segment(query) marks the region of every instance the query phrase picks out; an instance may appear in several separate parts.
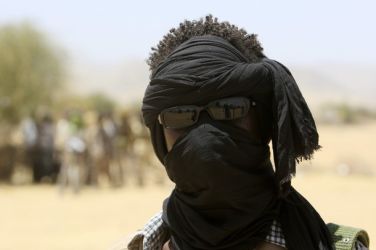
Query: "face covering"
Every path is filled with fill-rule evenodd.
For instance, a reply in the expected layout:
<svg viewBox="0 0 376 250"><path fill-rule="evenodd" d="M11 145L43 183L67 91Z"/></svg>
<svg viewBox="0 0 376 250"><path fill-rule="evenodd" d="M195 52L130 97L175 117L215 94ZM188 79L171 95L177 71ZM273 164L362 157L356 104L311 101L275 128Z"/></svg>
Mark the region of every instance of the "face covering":
<svg viewBox="0 0 376 250"><path fill-rule="evenodd" d="M181 249L247 249L267 232L259 228L267 228L272 222L276 215L276 190L273 184L274 174L269 158L270 154L268 145L256 141L249 136L249 132L235 126L211 120L208 116L179 138L165 158L166 171L171 179L176 185L174 192L165 202L164 218L171 230L176 245Z"/></svg>

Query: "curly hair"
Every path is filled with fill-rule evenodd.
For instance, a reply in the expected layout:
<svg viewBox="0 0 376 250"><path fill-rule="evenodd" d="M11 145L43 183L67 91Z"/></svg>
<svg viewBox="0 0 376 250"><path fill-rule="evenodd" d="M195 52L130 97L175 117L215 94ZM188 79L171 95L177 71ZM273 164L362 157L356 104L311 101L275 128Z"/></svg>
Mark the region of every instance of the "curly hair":
<svg viewBox="0 0 376 250"><path fill-rule="evenodd" d="M171 29L163 38L156 47L151 47L152 51L147 61L151 71L153 73L160 63L164 61L167 56L177 47L184 42L195 36L210 35L221 37L227 40L248 58L250 62L255 62L264 57L263 49L255 34L249 34L244 30L226 21L224 22L219 22L218 18L208 15L204 18L200 18L197 22L196 20L190 21L186 20L179 24L179 27Z"/></svg>

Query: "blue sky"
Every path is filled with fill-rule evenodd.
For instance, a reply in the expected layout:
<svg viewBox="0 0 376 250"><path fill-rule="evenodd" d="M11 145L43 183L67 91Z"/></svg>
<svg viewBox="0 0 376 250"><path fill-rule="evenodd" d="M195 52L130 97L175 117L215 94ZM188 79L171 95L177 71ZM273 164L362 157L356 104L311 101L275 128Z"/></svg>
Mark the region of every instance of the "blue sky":
<svg viewBox="0 0 376 250"><path fill-rule="evenodd" d="M116 64L131 59L145 59L150 51L150 47L156 44L163 35L171 28L177 26L179 22L185 19L196 19L210 13L224 21L228 21L246 29L250 33L257 33L269 57L291 64L345 63L350 64L358 63L376 65L376 59L376 17L375 13L376 7L375 1L326 1L322 0L312 1L203 1L194 0L186 1L147 1L143 0L129 1L79 1L67 0L63 1L39 0L30 1L14 0L10 1L0 0L0 24L12 23L27 20L33 23L47 34L75 60L89 61L98 64Z"/></svg>

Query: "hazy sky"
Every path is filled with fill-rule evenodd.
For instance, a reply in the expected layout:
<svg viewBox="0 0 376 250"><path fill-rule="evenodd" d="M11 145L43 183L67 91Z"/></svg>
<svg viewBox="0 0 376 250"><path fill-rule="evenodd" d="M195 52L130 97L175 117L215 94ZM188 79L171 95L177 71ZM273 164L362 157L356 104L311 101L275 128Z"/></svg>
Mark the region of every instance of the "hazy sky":
<svg viewBox="0 0 376 250"><path fill-rule="evenodd" d="M88 1L68 0L62 1L40 0L0 0L0 24L29 20L50 36L57 43L66 50L71 57L78 61L89 61L96 64L116 64L131 58L144 59L148 56L151 46L155 45L164 34L171 28L177 26L179 22L185 19L196 19L210 13L223 21L227 20L245 29L249 32L258 34L268 56L286 63L295 64L342 63L352 64L357 63L376 64L376 14L376 1L331 1L327 0L305 1L237 1L233 0L221 1L200 1L196 0L182 1L146 1L142 0L130 1Z"/></svg>

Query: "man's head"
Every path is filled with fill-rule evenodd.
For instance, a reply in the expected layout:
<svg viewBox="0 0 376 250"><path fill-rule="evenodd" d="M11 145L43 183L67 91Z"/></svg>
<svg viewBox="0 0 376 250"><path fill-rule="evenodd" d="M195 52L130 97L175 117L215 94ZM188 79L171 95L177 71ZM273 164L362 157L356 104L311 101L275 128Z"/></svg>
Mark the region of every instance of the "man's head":
<svg viewBox="0 0 376 250"><path fill-rule="evenodd" d="M241 57L234 60L250 63L260 62L264 58L263 49L255 34L249 34L244 30L228 22L221 22L216 18L210 15L198 20L190 21L186 20L179 24L179 26L170 30L162 39L157 46L152 48L152 52L147 61L150 68L152 82L161 76L159 72L162 66L173 53L187 42L198 37L212 36L225 41L239 53ZM152 125L146 121L147 126L151 129L153 145L160 160L163 161L163 158L170 149L178 137L191 128L179 129L172 129L164 128L157 122ZM200 105L204 105L211 100L215 100L224 96L233 96L230 92L226 93L217 93L216 99L216 93L212 93L212 98L207 95L203 98L198 94L192 93L191 101L180 97L179 90L183 85L176 86L174 93L169 94L169 97L162 98L156 106L165 107L177 106L183 104ZM244 118L226 122L249 131L252 137L266 140L270 139L271 130L270 121L270 112L268 112L268 118L262 117L269 122L266 126L261 122L267 135L260 136L260 129L259 118L256 111L253 107ZM166 74L172 73L173 70L168 69ZM242 96L244 94L240 92L234 96ZM179 100L177 102L173 100L176 96ZM163 104L163 99L169 104ZM144 111L146 105L144 101ZM266 105L270 106L270 102Z"/></svg>
<svg viewBox="0 0 376 250"><path fill-rule="evenodd" d="M150 68L151 73L153 74L161 63L179 46L191 38L196 36L211 35L223 38L233 45L236 48L251 62L256 62L265 57L263 53L263 49L255 34L249 34L244 30L228 22L222 22L218 21L218 18L209 15L202 19L192 21L186 20L179 24L178 28L172 28L163 38L156 47L152 47L152 52L147 62ZM229 122L235 125L251 131L252 136L258 137L259 130L257 129L256 116L254 109L251 109L247 115L241 119L236 119ZM164 133L166 142L166 146L169 151L177 138L186 132L190 128L180 129L174 129L164 128Z"/></svg>
<svg viewBox="0 0 376 250"><path fill-rule="evenodd" d="M153 70L150 84L145 94L143 110L146 125L150 128L154 147L161 162L179 135L190 130L193 126L180 130L164 128L157 119L165 109L190 105L202 106L231 97L248 98L256 101L257 107L252 107L247 114L239 119L233 119L225 123L254 132L252 137L258 137L259 133L255 132L259 118L256 110L264 106L264 110L270 110L271 104L270 100L264 100L271 98L271 84L267 83L269 79L265 71L262 66L254 70L262 74L257 76L255 81L248 79L254 77L242 74L242 68L247 66L252 58L247 57L225 38L212 35L204 35L200 36L193 36L172 50ZM269 121L263 128L267 128L270 136L270 123L271 111L263 113L269 117L264 119ZM251 95L259 93L257 85L263 86L261 90L261 95L253 99ZM263 59L254 57L252 62L257 63ZM230 29L235 30L234 26L228 25ZM247 52L251 55L251 49Z"/></svg>
<svg viewBox="0 0 376 250"><path fill-rule="evenodd" d="M192 149L192 138L199 138L209 132L213 152L219 148L212 143L220 138L227 140L218 143L226 148L225 143L232 143L234 154L228 155L230 151L225 149L219 158L228 157L226 161L243 159L242 164L251 161L262 161L268 154L251 148L256 147L260 149L268 146L268 138L272 137L277 180L280 184L287 183L295 172L295 161L310 158L315 150L319 148L318 141L318 136L313 118L289 70L281 64L265 57L262 52L262 48L255 35L251 35L233 25L226 22L219 22L214 17L209 16L198 21L184 21L177 29L173 29L165 36L151 55L148 61L151 71L151 80L146 90L142 108L145 124L150 130L154 149L160 161L166 165L166 158L178 143ZM171 134L163 127L158 118L166 109L191 105L202 107L216 101L232 97L247 98L254 100L256 104L254 116L245 116L240 120L227 124L205 115L203 122L189 128L185 131ZM255 132L261 140L261 145L243 130L250 131L251 122L255 122L262 133ZM194 139L194 143L201 143L199 148L206 151L211 148L202 148L202 144L206 140ZM244 154L238 158L232 156L237 152L235 148L242 149ZM260 158L255 155L250 160L249 155L259 152ZM184 148L180 145L181 152L186 152ZM177 144L178 136L182 138ZM212 136L217 133L219 137Z"/></svg>

